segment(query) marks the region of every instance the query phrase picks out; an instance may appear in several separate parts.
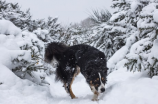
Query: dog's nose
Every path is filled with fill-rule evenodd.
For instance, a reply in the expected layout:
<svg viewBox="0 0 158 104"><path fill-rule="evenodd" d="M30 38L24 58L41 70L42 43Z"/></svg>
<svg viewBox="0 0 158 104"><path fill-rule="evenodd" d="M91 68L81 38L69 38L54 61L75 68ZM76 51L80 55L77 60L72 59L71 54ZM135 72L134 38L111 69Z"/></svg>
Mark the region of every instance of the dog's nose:
<svg viewBox="0 0 158 104"><path fill-rule="evenodd" d="M105 90L105 88L101 88L101 89L102 94Z"/></svg>

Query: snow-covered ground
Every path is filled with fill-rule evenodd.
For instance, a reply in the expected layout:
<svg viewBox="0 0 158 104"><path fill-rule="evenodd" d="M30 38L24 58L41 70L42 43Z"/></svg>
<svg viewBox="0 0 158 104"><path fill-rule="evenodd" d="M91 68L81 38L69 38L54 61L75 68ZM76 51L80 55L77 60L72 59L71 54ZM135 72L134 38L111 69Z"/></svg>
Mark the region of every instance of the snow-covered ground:
<svg viewBox="0 0 158 104"><path fill-rule="evenodd" d="M151 104L157 104L158 102L158 77L154 77L151 79L146 76L146 72L142 73L140 73L136 72L136 73L129 72L128 73L126 69L121 67L120 69L115 71L108 76L108 81L106 85L106 92L99 97L100 100L96 102L91 101L92 95L93 95L90 89L81 74L77 77L72 87L73 90L78 99L71 99L62 86L62 83L54 81L54 75L47 77L46 79L50 84L50 86L40 86L33 83L27 80L23 80L19 78L6 67L4 65L0 65L0 82L2 83L0 86L0 104L99 104Z"/></svg>

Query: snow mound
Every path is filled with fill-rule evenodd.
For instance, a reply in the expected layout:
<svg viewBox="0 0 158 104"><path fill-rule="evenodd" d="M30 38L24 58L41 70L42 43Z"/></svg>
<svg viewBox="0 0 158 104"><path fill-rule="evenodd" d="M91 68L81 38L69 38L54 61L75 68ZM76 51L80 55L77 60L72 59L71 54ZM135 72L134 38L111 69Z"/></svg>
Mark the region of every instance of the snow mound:
<svg viewBox="0 0 158 104"><path fill-rule="evenodd" d="M18 57L18 55L24 55L23 58L24 59L29 61L30 59L31 61L31 55L30 51L24 50L20 50L19 46L17 42L19 42L15 39L17 39L15 36L11 35L7 36L3 34L1 34L0 37L0 52L1 50L0 59L0 63L4 65L10 69L14 68L14 66L12 62L12 60ZM23 41L21 37L20 41L21 40ZM18 59L21 60L23 59Z"/></svg>
<svg viewBox="0 0 158 104"><path fill-rule="evenodd" d="M0 20L0 34L5 34L9 35L7 34L14 35L15 35L15 36L21 33L21 29L17 27L11 22L7 20Z"/></svg>
<svg viewBox="0 0 158 104"><path fill-rule="evenodd" d="M8 87L9 85L10 87L16 84L16 83L19 79L14 73L9 70L11 69L9 69L5 66L1 64L0 65L0 69L1 67L0 72L0 83L2 84L1 87L1 88L5 88L6 89L5 85L6 86Z"/></svg>
<svg viewBox="0 0 158 104"><path fill-rule="evenodd" d="M122 60L126 55L128 51L128 47L126 46L123 47L116 52L108 61L107 65L109 69L111 69L115 68L115 66L117 63L118 62Z"/></svg>
<svg viewBox="0 0 158 104"><path fill-rule="evenodd" d="M34 103L43 104L51 104L49 103L54 101L50 101L48 100L52 99L48 90L47 87L41 86L39 86L27 80L24 80L17 77L11 70L4 66L5 65L0 64L0 96L0 104L11 104L9 103L16 104L36 104Z"/></svg>

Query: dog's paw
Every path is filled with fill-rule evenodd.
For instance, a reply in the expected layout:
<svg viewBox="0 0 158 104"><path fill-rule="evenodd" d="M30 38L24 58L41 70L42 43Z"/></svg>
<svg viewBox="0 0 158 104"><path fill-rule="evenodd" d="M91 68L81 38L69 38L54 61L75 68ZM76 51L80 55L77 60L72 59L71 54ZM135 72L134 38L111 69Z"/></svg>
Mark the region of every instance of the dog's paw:
<svg viewBox="0 0 158 104"><path fill-rule="evenodd" d="M74 96L76 97L72 97L72 99L78 99L78 97Z"/></svg>
<svg viewBox="0 0 158 104"><path fill-rule="evenodd" d="M78 99L78 97L74 97L73 99Z"/></svg>
<svg viewBox="0 0 158 104"><path fill-rule="evenodd" d="M99 99L94 99L93 97L92 101L99 101Z"/></svg>

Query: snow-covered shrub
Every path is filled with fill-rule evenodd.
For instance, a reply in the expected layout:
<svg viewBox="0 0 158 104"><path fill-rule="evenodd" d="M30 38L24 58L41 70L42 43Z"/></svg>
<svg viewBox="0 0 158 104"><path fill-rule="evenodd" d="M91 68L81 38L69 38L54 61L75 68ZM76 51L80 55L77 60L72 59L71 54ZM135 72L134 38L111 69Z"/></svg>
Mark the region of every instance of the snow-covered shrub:
<svg viewBox="0 0 158 104"><path fill-rule="evenodd" d="M93 21L98 24L100 24L104 22L106 22L111 18L111 14L108 10L104 9L100 10L95 9L97 10L92 10L92 13L91 13L89 18Z"/></svg>
<svg viewBox="0 0 158 104"><path fill-rule="evenodd" d="M35 33L39 39L43 41L44 42L53 41L52 38L51 38L48 30L43 30L40 28L39 28L36 30L32 32Z"/></svg>
<svg viewBox="0 0 158 104"><path fill-rule="evenodd" d="M156 51L157 52L155 47L157 47L158 24L157 17L158 10L157 5L158 7L158 1L150 0L152 1L146 0L147 1L141 0L131 0L127 1L117 0L113 0L113 7L119 7L118 11L114 14L110 20L113 21L114 26L113 27L109 32L113 30L114 31L123 32L117 36L114 40L118 37L122 40L124 40L125 45L116 52L111 58L108 62L109 64L110 69L117 69L117 64L123 60L124 60L124 65L131 71L137 71L148 70L151 77L158 74L157 65L158 67L157 60L157 56ZM124 55L121 57L115 57L120 54ZM126 46L126 51L121 51L125 48ZM112 60L117 60L118 61L114 61Z"/></svg>
<svg viewBox="0 0 158 104"><path fill-rule="evenodd" d="M2 53L1 54L0 63L4 65L14 72L15 74L21 78L26 79L28 79L38 84L46 83L44 79L45 77L51 71L49 68L46 72L46 66L45 66L43 61L44 47L44 42L38 39L38 37L34 34L27 31L22 31L11 22L7 20L0 20L0 45L1 49L0 49Z"/></svg>
<svg viewBox="0 0 158 104"><path fill-rule="evenodd" d="M113 43L113 36L108 33L107 30L109 27L107 24L108 23L103 23L98 26L94 26L91 30L92 30L94 31L90 34L94 37L91 38L90 45L91 45L97 48L103 52L104 52L108 60L112 55L113 55L115 51L112 47Z"/></svg>
<svg viewBox="0 0 158 104"><path fill-rule="evenodd" d="M39 27L32 32L35 33L38 37L38 38L44 42L47 42L58 41L60 36L61 36L61 33L63 33L61 25L58 23L57 22L58 18L47 17L49 18L47 20L41 19L43 20L37 20L36 19L35 24L36 22L35 27Z"/></svg>
<svg viewBox="0 0 158 104"><path fill-rule="evenodd" d="M23 57L25 56L20 54L20 55L17 56L17 57L12 60L13 64L17 67L15 67L11 70L14 71L15 74L24 79L28 79L34 82L39 84L44 83L44 78L46 74L45 69L46 71L43 59L44 49L44 43L40 40L39 40L35 34L25 31L24 30L21 34L21 36L16 37L17 43L19 46L21 50L25 50L30 51L30 58L31 56L30 60L25 60Z"/></svg>
<svg viewBox="0 0 158 104"><path fill-rule="evenodd" d="M27 29L28 29L32 22L29 8L26 12L22 11L18 3L7 3L6 1L2 1L2 0L0 2L0 19L5 19L10 21L14 23L14 25L15 25L20 28L24 30Z"/></svg>
<svg viewBox="0 0 158 104"><path fill-rule="evenodd" d="M81 21L79 25L83 28L86 29L91 28L96 25L98 24L96 23L89 17Z"/></svg>
<svg viewBox="0 0 158 104"><path fill-rule="evenodd" d="M55 40L61 42L70 46L79 44L83 44L87 43L88 37L87 39L88 31L87 29L84 29L79 26L76 27L72 26L71 28L71 26L67 28L62 31L61 34L56 34L57 40Z"/></svg>

